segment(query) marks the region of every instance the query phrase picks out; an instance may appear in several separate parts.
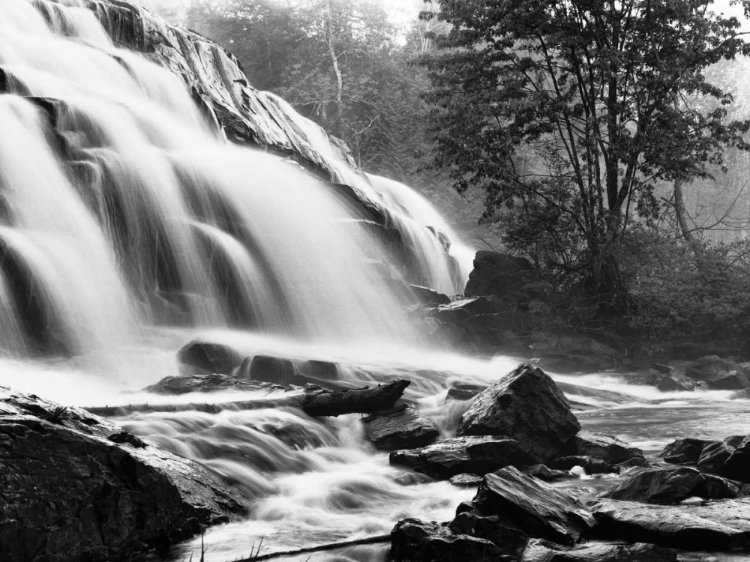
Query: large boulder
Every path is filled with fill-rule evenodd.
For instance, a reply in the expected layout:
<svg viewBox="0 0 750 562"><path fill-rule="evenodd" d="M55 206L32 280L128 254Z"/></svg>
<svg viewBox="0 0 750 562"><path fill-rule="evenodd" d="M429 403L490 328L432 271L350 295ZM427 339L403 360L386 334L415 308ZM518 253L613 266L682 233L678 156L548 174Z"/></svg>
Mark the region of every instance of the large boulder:
<svg viewBox="0 0 750 562"><path fill-rule="evenodd" d="M406 467L440 479L446 479L459 474L468 473L483 475L509 465L520 466L534 464L531 456L515 440L488 436L472 436L447 439L421 449L401 450L392 452L389 459L392 465Z"/></svg>
<svg viewBox="0 0 750 562"><path fill-rule="evenodd" d="M744 482L750 482L750 436L747 436L739 443L731 454L726 460L723 466L722 474L729 478L735 479Z"/></svg>
<svg viewBox="0 0 750 562"><path fill-rule="evenodd" d="M682 438L674 441L665 446L664 450L660 454L664 461L673 464L694 464L698 462L704 448L709 444L720 443L719 441L689 438Z"/></svg>
<svg viewBox="0 0 750 562"><path fill-rule="evenodd" d="M601 499L589 506L597 519L597 531L601 537L636 542L643 542L689 550L712 551L736 551L750 552L750 500L746 499L711 502L705 505L692 505L666 506L608 499Z"/></svg>
<svg viewBox="0 0 750 562"><path fill-rule="evenodd" d="M366 438L381 450L392 451L398 449L423 447L429 445L439 438L440 434L434 422L421 415L417 409L406 404L402 404L390 410L373 414L364 418L363 422Z"/></svg>
<svg viewBox="0 0 750 562"><path fill-rule="evenodd" d="M494 473L486 475L472 503L483 515L494 515L526 532L529 536L547 539L560 544L572 545L578 542L594 528L595 520L591 513L572 496L541 481L522 473L514 467L506 467Z"/></svg>
<svg viewBox="0 0 750 562"><path fill-rule="evenodd" d="M522 562L677 562L677 554L675 550L644 543L628 544L612 544L594 543L570 548L537 539L532 539L523 553Z"/></svg>
<svg viewBox="0 0 750 562"><path fill-rule="evenodd" d="M217 476L196 464L147 444L108 421L76 408L66 408L30 395L15 394L0 388L0 551L4 562L39 560L47 562L81 562L95 560L132 560L137 553L150 548L166 546L200 532L204 526L229 521L230 517L243 511L236 494L231 496Z"/></svg>
<svg viewBox="0 0 750 562"><path fill-rule="evenodd" d="M462 560L476 562L498 562L512 559L503 557L503 552L491 541L462 534L455 534L447 526L432 522L426 522L416 519L405 519L397 523L391 533L391 547L390 558L395 562L452 562Z"/></svg>
<svg viewBox="0 0 750 562"><path fill-rule="evenodd" d="M487 540L493 543L505 553L514 556L520 556L524 549L529 539L528 535L513 525L507 523L497 516L486 516L481 514L470 504L463 503L458 507L456 517L447 525L455 534L463 534Z"/></svg>
<svg viewBox="0 0 750 562"><path fill-rule="evenodd" d="M529 300L523 296L523 287L533 276L533 265L524 258L492 251L479 250L476 255L473 263L474 269L470 272L469 277L464 293L467 297L480 296L491 296L504 297L513 300Z"/></svg>
<svg viewBox="0 0 750 562"><path fill-rule="evenodd" d="M571 411L569 403L552 379L541 370L528 364L522 364L512 372L496 382L480 394L462 416L458 431L459 435L489 435L510 437L518 441L540 463L557 454L580 429L580 424Z"/></svg>
<svg viewBox="0 0 750 562"><path fill-rule="evenodd" d="M202 373L209 373L230 374L235 368L239 366L243 358L241 354L232 348L226 345L213 342L208 342L199 340L195 340L183 346L178 352L177 357L179 362L192 368Z"/></svg>
<svg viewBox="0 0 750 562"><path fill-rule="evenodd" d="M713 475L701 473L698 469L687 467L673 467L669 468L653 468L639 471L607 492L602 496L607 498L648 503L667 504L676 504L689 498L698 497L705 499L732 499L747 495L750 491L748 486Z"/></svg>
<svg viewBox="0 0 750 562"><path fill-rule="evenodd" d="M738 364L721 358L715 355L708 355L698 359L686 368L685 375L694 380L705 382L710 388L728 390L738 390L750 387L750 380L742 367Z"/></svg>

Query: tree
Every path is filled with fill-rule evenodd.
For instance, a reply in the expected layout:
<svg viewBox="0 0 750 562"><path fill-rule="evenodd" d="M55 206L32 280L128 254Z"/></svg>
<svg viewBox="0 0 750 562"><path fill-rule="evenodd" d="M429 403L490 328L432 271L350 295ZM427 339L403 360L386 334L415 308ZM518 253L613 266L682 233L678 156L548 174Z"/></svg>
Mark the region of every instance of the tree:
<svg viewBox="0 0 750 562"><path fill-rule="evenodd" d="M686 182L709 175L710 165L722 167L724 150L731 146L747 148L742 136L750 122L726 119L733 97L706 79L705 71L711 64L750 53L737 19L713 13L710 0L435 0L439 5L438 18L450 24L450 31L435 38L439 51L424 58L434 87L426 98L431 104L437 143L436 167L449 167L454 187L461 192L475 185L486 191L484 220L501 222L507 246L528 253L542 269L571 281L582 280L598 297L623 295L616 255L623 233L635 223L647 223L657 217L660 204L653 192L659 182L669 182L679 188ZM743 9L750 10L750 2L742 0Z"/></svg>

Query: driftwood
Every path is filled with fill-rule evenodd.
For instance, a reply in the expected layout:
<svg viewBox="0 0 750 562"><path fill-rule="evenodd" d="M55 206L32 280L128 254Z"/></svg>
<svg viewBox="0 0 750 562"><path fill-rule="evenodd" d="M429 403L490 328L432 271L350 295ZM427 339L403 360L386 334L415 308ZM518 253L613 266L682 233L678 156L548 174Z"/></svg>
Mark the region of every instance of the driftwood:
<svg viewBox="0 0 750 562"><path fill-rule="evenodd" d="M401 396L411 381L397 380L392 382L368 388L333 391L314 385L308 385L303 388L290 387L287 393L255 399L213 403L197 403L135 404L118 406L90 407L84 409L94 414L107 417L127 415L136 412L162 412L197 411L216 413L225 410L248 410L266 408L282 408L286 407L297 408L314 417L325 416L336 416L352 413L363 413L368 414L392 407Z"/></svg>
<svg viewBox="0 0 750 562"><path fill-rule="evenodd" d="M332 392L321 388L315 389L309 386L301 409L311 416L336 416L351 413L372 413L392 407L396 401L400 398L411 382L407 380L397 380L389 383L370 388L348 390L337 392Z"/></svg>
<svg viewBox="0 0 750 562"><path fill-rule="evenodd" d="M333 550L346 547L372 544L389 543L391 540L391 534L380 535L359 539L326 544L313 547L302 548L294 550L273 553L262 555L254 555L249 558L239 560L236 562L253 562L265 560L271 560L277 558L324 551Z"/></svg>

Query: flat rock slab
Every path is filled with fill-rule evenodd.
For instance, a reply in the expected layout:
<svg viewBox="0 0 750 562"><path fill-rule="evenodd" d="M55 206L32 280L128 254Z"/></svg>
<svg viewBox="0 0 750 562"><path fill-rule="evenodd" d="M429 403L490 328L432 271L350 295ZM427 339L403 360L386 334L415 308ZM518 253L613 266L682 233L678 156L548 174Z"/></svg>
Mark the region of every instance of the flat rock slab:
<svg viewBox="0 0 750 562"><path fill-rule="evenodd" d="M230 495L217 476L195 463L146 444L114 424L78 408L66 408L30 395L16 394L0 387L0 550L3 562L33 560L56 561L129 560L144 549L167 545L199 533L203 526L228 521L231 516L245 511L236 494Z"/></svg>
<svg viewBox="0 0 750 562"><path fill-rule="evenodd" d="M560 544L573 545L592 530L595 524L594 516L576 499L570 495L530 476L524 475L514 467L506 467L494 473L486 475L472 503L484 515L496 515L502 520L514 525L533 537L547 539Z"/></svg>
<svg viewBox="0 0 750 562"><path fill-rule="evenodd" d="M190 393L208 393L224 391L246 391L265 390L269 391L281 389L280 386L264 382L242 379L229 375L214 373L210 374L200 374L181 376L168 376L154 384L144 388L142 391L162 395L178 395Z"/></svg>
<svg viewBox="0 0 750 562"><path fill-rule="evenodd" d="M546 541L534 539L529 542L522 556L522 562L677 562L677 554L675 550L646 543L626 544L589 544L574 548L566 548Z"/></svg>
<svg viewBox="0 0 750 562"><path fill-rule="evenodd" d="M528 453L521 448L517 442L511 439L486 436L472 436L447 439L421 449L401 450L392 452L389 459L392 465L407 467L439 479L446 479L459 474L468 473L483 475L509 465L522 466L533 464L533 460Z"/></svg>
<svg viewBox="0 0 750 562"><path fill-rule="evenodd" d="M423 447L429 445L439 438L440 434L434 422L422 416L416 408L408 405L404 405L388 411L373 414L363 419L366 438L381 450L392 451L398 449Z"/></svg>
<svg viewBox="0 0 750 562"><path fill-rule="evenodd" d="M688 550L715 551L737 551L750 552L750 500L746 499L717 501L702 505L663 506L608 499L602 499L589 505L598 522L597 531L602 536L637 542L645 542Z"/></svg>
<svg viewBox="0 0 750 562"><path fill-rule="evenodd" d="M523 364L481 393L462 416L458 431L459 435L489 435L509 437L519 442L539 463L554 456L580 429L580 424L570 409L570 404L551 378L542 371L528 364Z"/></svg>
<svg viewBox="0 0 750 562"><path fill-rule="evenodd" d="M704 474L698 470L690 467L647 468L636 473L602 496L607 498L648 503L669 504L675 504L696 496L705 499L732 499L744 496L750 495L750 486L722 478L714 475Z"/></svg>

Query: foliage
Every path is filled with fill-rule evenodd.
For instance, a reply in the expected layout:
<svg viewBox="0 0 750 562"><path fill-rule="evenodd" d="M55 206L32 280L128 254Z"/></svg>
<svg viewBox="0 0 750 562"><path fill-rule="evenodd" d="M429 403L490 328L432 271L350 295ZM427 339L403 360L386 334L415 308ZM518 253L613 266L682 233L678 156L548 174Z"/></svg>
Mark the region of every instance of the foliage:
<svg viewBox="0 0 750 562"><path fill-rule="evenodd" d="M750 333L750 243L740 240L727 244L710 244L699 242L699 250L678 238L668 236L652 228L636 228L627 233L620 248L620 262L629 297L628 323L637 335L647 336L651 340L667 340L678 338L744 342Z"/></svg>
<svg viewBox="0 0 750 562"><path fill-rule="evenodd" d="M714 63L748 53L749 48L740 35L738 20L710 12L711 0L628 0L624 2L580 0L526 0L503 2L436 0L440 7L437 18L450 24L450 30L436 38L439 51L425 57L434 89L428 94L437 142L436 167L450 168L453 184L460 192L474 186L486 190L485 220L501 222L507 246L530 256L542 270L572 287L585 284L597 295L615 296L622 305L624 290L617 259L622 236L635 225L648 224L659 216L660 204L653 192L659 182L707 177L711 164L721 169L726 146L747 147L742 137L750 122L727 120L727 110L734 98L705 79L705 70Z"/></svg>

